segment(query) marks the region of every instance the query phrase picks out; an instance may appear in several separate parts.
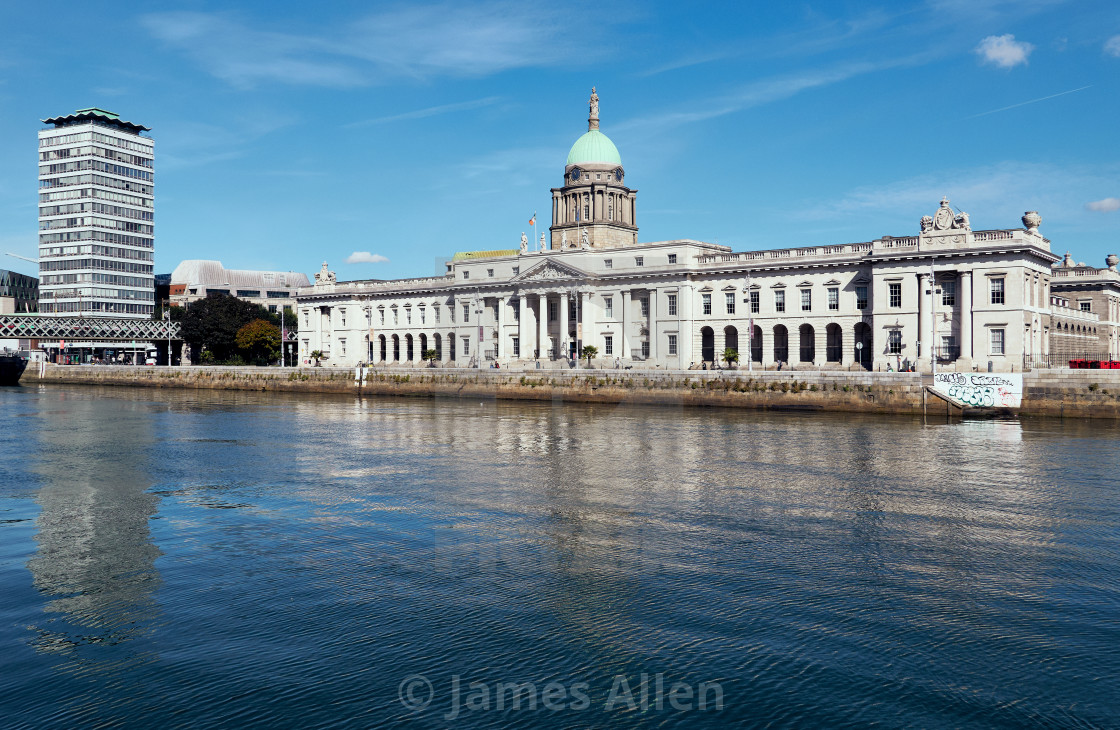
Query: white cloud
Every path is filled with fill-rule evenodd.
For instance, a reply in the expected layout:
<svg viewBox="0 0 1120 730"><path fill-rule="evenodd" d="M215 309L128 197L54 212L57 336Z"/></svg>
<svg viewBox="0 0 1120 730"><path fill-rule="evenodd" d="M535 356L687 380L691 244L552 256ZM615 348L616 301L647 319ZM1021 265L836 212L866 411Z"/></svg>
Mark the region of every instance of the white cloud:
<svg viewBox="0 0 1120 730"><path fill-rule="evenodd" d="M392 122L425 118L460 111L471 110L491 105L498 101L500 97L493 96L470 101L436 106L375 118L353 122L343 125L346 128L354 128Z"/></svg>
<svg viewBox="0 0 1120 730"><path fill-rule="evenodd" d="M382 255L356 251L346 258L346 264L369 263L386 263L390 260Z"/></svg>
<svg viewBox="0 0 1120 730"><path fill-rule="evenodd" d="M1116 57L1120 57L1120 35L1116 35L1107 40L1104 46L1104 50L1106 54Z"/></svg>
<svg viewBox="0 0 1120 730"><path fill-rule="evenodd" d="M140 23L153 37L186 54L209 73L239 88L266 82L346 88L367 85L398 77L423 79L435 76L478 77L509 70L559 64L583 57L603 61L605 26L580 32L574 39L567 32L566 11L546 4L492 0L488 2L405 5L375 12L339 25L283 30L266 29L269 21L232 14L183 11L152 13L141 17Z"/></svg>
<svg viewBox="0 0 1120 730"><path fill-rule="evenodd" d="M1120 210L1120 198L1114 197L1109 197L1098 201L1091 202L1086 204L1086 209L1097 212L1114 212Z"/></svg>
<svg viewBox="0 0 1120 730"><path fill-rule="evenodd" d="M980 55L984 62L993 64L1003 68L1011 68L1020 64L1027 64L1029 55L1035 49L1032 44L1021 41L1016 41L1012 33L999 36L989 36L983 39L976 48L975 52Z"/></svg>

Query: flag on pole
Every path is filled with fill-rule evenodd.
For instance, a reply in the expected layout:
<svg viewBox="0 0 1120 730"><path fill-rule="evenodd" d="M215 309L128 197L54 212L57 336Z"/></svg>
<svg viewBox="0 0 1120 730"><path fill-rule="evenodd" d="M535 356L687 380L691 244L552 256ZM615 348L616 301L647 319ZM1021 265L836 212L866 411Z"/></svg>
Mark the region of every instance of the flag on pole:
<svg viewBox="0 0 1120 730"><path fill-rule="evenodd" d="M536 213L535 211L529 222L530 227L535 225L536 217Z"/></svg>

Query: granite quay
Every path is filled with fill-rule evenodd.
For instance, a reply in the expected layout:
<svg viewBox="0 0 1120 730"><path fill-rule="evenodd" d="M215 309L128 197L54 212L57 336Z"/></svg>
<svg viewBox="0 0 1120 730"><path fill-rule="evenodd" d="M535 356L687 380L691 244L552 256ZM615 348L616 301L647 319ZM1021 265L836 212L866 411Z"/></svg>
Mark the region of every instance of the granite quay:
<svg viewBox="0 0 1120 730"><path fill-rule="evenodd" d="M919 373L883 373L806 370L749 372L742 370L703 371L574 369L570 370L427 368L418 369L309 367L281 368L199 366L172 367L86 366L58 366L47 363L26 371L23 384L77 384L149 387L468 398L597 403L630 403L762 409L961 416L962 410L935 398L927 390L933 379ZM1020 415L1092 418L1120 418L1120 370L1042 371L1024 373L1022 408L1011 411Z"/></svg>

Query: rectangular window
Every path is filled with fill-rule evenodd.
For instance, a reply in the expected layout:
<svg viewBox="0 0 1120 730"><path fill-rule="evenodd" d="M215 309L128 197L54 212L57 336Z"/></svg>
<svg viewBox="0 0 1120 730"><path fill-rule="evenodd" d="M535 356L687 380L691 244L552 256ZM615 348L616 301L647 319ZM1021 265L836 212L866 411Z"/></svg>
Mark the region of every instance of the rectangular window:
<svg viewBox="0 0 1120 730"><path fill-rule="evenodd" d="M1001 355L1005 354L1005 330L1001 328L994 328L990 330L990 353L994 355Z"/></svg>
<svg viewBox="0 0 1120 730"><path fill-rule="evenodd" d="M426 322L426 309L422 307L419 310L420 319L420 323L423 324Z"/></svg>
<svg viewBox="0 0 1120 730"><path fill-rule="evenodd" d="M557 321L558 315L558 302L554 301L548 301L548 319L550 322Z"/></svg>
<svg viewBox="0 0 1120 730"><path fill-rule="evenodd" d="M780 313L785 311L785 290L777 290L775 293L775 311Z"/></svg>
<svg viewBox="0 0 1120 730"><path fill-rule="evenodd" d="M604 267L607 269L612 269L613 267L613 260L611 259L605 259L604 262Z"/></svg>
<svg viewBox="0 0 1120 730"><path fill-rule="evenodd" d="M455 308L453 303L448 307L449 311L449 321L454 324L455 321Z"/></svg>
<svg viewBox="0 0 1120 730"><path fill-rule="evenodd" d="M439 305L435 305L433 309L434 317L434 322L438 324L440 321L440 309L441 309Z"/></svg>
<svg viewBox="0 0 1120 730"><path fill-rule="evenodd" d="M828 303L828 309L831 311L839 311L839 287L829 287L827 291Z"/></svg>
<svg viewBox="0 0 1120 730"><path fill-rule="evenodd" d="M639 300L640 304L641 316L644 317L649 317L649 299L644 297Z"/></svg>
<svg viewBox="0 0 1120 730"><path fill-rule="evenodd" d="M900 308L902 305L902 287L901 283L889 283L888 286L889 302L889 306L893 308Z"/></svg>
<svg viewBox="0 0 1120 730"><path fill-rule="evenodd" d="M516 277L519 273L519 266L515 266L513 267L512 268L512 275Z"/></svg>
<svg viewBox="0 0 1120 730"><path fill-rule="evenodd" d="M750 312L753 314L760 312L760 291L754 290L749 293Z"/></svg>
<svg viewBox="0 0 1120 730"><path fill-rule="evenodd" d="M494 269L490 268L492 269L487 269L487 277L492 278L494 275Z"/></svg>
<svg viewBox="0 0 1120 730"><path fill-rule="evenodd" d="M1005 279L1001 277L999 278L992 278L990 281L990 303L994 305L999 304L1001 305L1005 303Z"/></svg>
<svg viewBox="0 0 1120 730"><path fill-rule="evenodd" d="M346 356L346 338L340 338L339 341L340 355Z"/></svg>
<svg viewBox="0 0 1120 730"><path fill-rule="evenodd" d="M735 313L735 292L725 292L725 301L726 311L729 315Z"/></svg>
<svg viewBox="0 0 1120 730"><path fill-rule="evenodd" d="M956 281L946 281L941 283L942 291L942 305L951 307L956 305Z"/></svg>
<svg viewBox="0 0 1120 730"><path fill-rule="evenodd" d="M647 341L643 341L641 344L641 355L643 359L648 359L650 354L650 343Z"/></svg>
<svg viewBox="0 0 1120 730"><path fill-rule="evenodd" d="M667 294L668 308L668 316L673 317L677 316L677 294Z"/></svg>
<svg viewBox="0 0 1120 730"><path fill-rule="evenodd" d="M399 323L399 315L398 310L394 308L392 311L393 316L393 320L394 326L398 325Z"/></svg>
<svg viewBox="0 0 1120 730"><path fill-rule="evenodd" d="M466 270L464 270L463 273L463 279L469 279L469 276L470 272Z"/></svg>
<svg viewBox="0 0 1120 730"><path fill-rule="evenodd" d="M811 290L807 289L803 289L801 292L801 311L811 311Z"/></svg>
<svg viewBox="0 0 1120 730"><path fill-rule="evenodd" d="M1079 307L1080 311L1085 312L1091 312L1091 301L1079 301Z"/></svg>
<svg viewBox="0 0 1120 730"><path fill-rule="evenodd" d="M897 329L895 330L891 330L888 334L888 353L894 355L901 354L902 348L902 331Z"/></svg>
<svg viewBox="0 0 1120 730"><path fill-rule="evenodd" d="M613 336L607 334L604 338L604 354L608 356L613 355Z"/></svg>
<svg viewBox="0 0 1120 730"><path fill-rule="evenodd" d="M260 297L260 290L237 290L237 297L247 298Z"/></svg>
<svg viewBox="0 0 1120 730"><path fill-rule="evenodd" d="M512 349L514 357L520 357L520 344L519 337L512 337Z"/></svg>
<svg viewBox="0 0 1120 730"><path fill-rule="evenodd" d="M412 321L412 312L411 308L409 308L405 310L406 316L406 323L411 325Z"/></svg>
<svg viewBox="0 0 1120 730"><path fill-rule="evenodd" d="M498 322L500 313L500 304L496 302L493 306L493 317L495 322Z"/></svg>
<svg viewBox="0 0 1120 730"><path fill-rule="evenodd" d="M470 316L470 304L462 304L463 318L463 322L467 324L470 320L469 316Z"/></svg>
<svg viewBox="0 0 1120 730"><path fill-rule="evenodd" d="M462 336L462 356L469 356L470 337L466 336Z"/></svg>
<svg viewBox="0 0 1120 730"><path fill-rule="evenodd" d="M604 316L607 318L613 318L613 297L604 297Z"/></svg>
<svg viewBox="0 0 1120 730"><path fill-rule="evenodd" d="M866 309L868 306L868 289L866 285L859 285L855 287L856 297L856 309Z"/></svg>
<svg viewBox="0 0 1120 730"><path fill-rule="evenodd" d="M702 315L711 315L712 309L711 294L706 293L702 295Z"/></svg>
<svg viewBox="0 0 1120 730"><path fill-rule="evenodd" d="M668 334L668 355L678 355L677 346L677 335L673 334Z"/></svg>
<svg viewBox="0 0 1120 730"><path fill-rule="evenodd" d="M644 266L644 257L638 256L640 257L635 257L635 266L640 267Z"/></svg>
<svg viewBox="0 0 1120 730"><path fill-rule="evenodd" d="M344 328L346 327L346 308L340 308L340 313L341 327Z"/></svg>
<svg viewBox="0 0 1120 730"><path fill-rule="evenodd" d="M677 254L669 254L668 257L668 263L671 264L676 264L677 262Z"/></svg>
<svg viewBox="0 0 1120 730"><path fill-rule="evenodd" d="M515 301L511 303L513 318L514 322L520 321L520 301Z"/></svg>

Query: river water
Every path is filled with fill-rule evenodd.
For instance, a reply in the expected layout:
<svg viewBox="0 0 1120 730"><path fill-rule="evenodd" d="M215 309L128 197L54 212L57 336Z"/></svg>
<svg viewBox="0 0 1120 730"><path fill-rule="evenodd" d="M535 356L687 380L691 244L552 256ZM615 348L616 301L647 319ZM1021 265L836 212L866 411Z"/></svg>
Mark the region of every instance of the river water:
<svg viewBox="0 0 1120 730"><path fill-rule="evenodd" d="M908 418L442 399L379 399L235 392L26 387L0 390L0 725L7 727L753 727L1117 727L1120 722L1120 429L1115 424L1049 420L927 423Z"/></svg>

